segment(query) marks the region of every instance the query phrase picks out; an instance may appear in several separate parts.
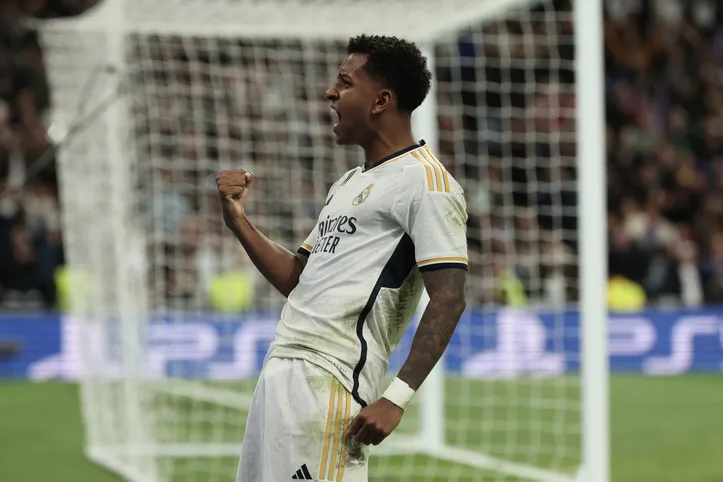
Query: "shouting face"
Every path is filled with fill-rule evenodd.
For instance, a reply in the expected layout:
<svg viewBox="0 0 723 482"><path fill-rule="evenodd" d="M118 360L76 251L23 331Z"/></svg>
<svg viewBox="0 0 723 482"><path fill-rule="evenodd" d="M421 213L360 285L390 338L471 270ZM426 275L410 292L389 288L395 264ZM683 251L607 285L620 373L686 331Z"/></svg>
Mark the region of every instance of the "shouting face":
<svg viewBox="0 0 723 482"><path fill-rule="evenodd" d="M380 91L380 87L365 71L363 67L367 60L367 54L353 53L348 56L339 69L336 81L326 92L326 97L330 102L331 109L336 113L338 119L332 130L336 136L336 142L340 145L347 145L360 144L373 133L373 117L379 113L380 101L385 102L380 96L385 98L386 92Z"/></svg>

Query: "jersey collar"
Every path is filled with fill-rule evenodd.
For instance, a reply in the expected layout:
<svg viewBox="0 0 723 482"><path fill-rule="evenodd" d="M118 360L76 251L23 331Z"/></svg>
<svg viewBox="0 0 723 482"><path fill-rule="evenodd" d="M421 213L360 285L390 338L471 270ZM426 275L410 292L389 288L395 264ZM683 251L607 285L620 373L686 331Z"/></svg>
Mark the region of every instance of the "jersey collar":
<svg viewBox="0 0 723 482"><path fill-rule="evenodd" d="M420 140L418 143L396 152L376 162L370 166L366 167L362 166L362 172L366 172L373 169L378 167L385 163L397 158L413 150L426 145L425 140Z"/></svg>

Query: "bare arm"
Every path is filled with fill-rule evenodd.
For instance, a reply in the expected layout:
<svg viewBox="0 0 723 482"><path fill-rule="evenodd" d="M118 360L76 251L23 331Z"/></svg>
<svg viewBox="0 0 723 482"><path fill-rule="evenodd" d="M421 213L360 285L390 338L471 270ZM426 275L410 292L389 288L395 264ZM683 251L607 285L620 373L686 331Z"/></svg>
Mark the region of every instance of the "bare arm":
<svg viewBox="0 0 723 482"><path fill-rule="evenodd" d="M466 279L466 271L459 268L447 268L423 273L424 282L430 297L430 301L423 315L414 337L409 356L396 377L407 385L406 389L418 390L421 385L441 357L449 342L465 307L464 290ZM397 427L401 420L405 404L398 405L386 390L383 397L366 407L352 420L347 433L361 443L378 445Z"/></svg>
<svg viewBox="0 0 723 482"><path fill-rule="evenodd" d="M260 232L246 216L244 206L248 193L248 189L254 178L253 174L241 169L220 172L216 180L222 204L224 220L227 226L235 235L242 245L252 261L262 275L286 298L297 285L301 274L307 262L307 257L301 254L296 255L270 240Z"/></svg>
<svg viewBox="0 0 723 482"><path fill-rule="evenodd" d="M286 298L296 286L307 261L307 257L301 254L295 254L270 240L260 232L244 214L241 218L236 219L229 227L243 246L250 259L262 275Z"/></svg>
<svg viewBox="0 0 723 482"><path fill-rule="evenodd" d="M464 295L467 273L464 269L452 268L423 272L423 278L430 300L423 314L413 340L410 352L407 359L398 374L398 378L415 390L419 388L443 354L457 325L458 321L466 306Z"/></svg>

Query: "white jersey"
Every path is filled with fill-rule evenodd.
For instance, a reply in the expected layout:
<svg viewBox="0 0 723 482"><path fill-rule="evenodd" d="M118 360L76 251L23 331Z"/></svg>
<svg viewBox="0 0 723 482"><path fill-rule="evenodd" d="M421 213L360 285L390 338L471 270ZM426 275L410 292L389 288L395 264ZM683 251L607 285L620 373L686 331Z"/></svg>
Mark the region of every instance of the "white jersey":
<svg viewBox="0 0 723 482"><path fill-rule="evenodd" d="M414 313L424 286L421 271L452 267L467 269L466 206L462 189L422 141L381 161L367 169L358 167L346 173L331 188L316 227L299 249L309 259L297 286L289 295L267 357L301 358L321 366L337 377L362 407L380 396L380 382L387 371L389 357L398 344Z"/></svg>

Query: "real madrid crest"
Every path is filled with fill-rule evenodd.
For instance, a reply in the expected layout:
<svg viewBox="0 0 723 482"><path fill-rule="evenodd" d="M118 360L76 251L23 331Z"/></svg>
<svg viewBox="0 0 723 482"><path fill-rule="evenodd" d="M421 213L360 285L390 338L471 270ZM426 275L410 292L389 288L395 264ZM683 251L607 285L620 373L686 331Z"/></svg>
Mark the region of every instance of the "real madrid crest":
<svg viewBox="0 0 723 482"><path fill-rule="evenodd" d="M354 205L358 205L364 202L368 197L371 191L371 190L374 186L374 184L370 184L358 195L353 199L352 204Z"/></svg>

